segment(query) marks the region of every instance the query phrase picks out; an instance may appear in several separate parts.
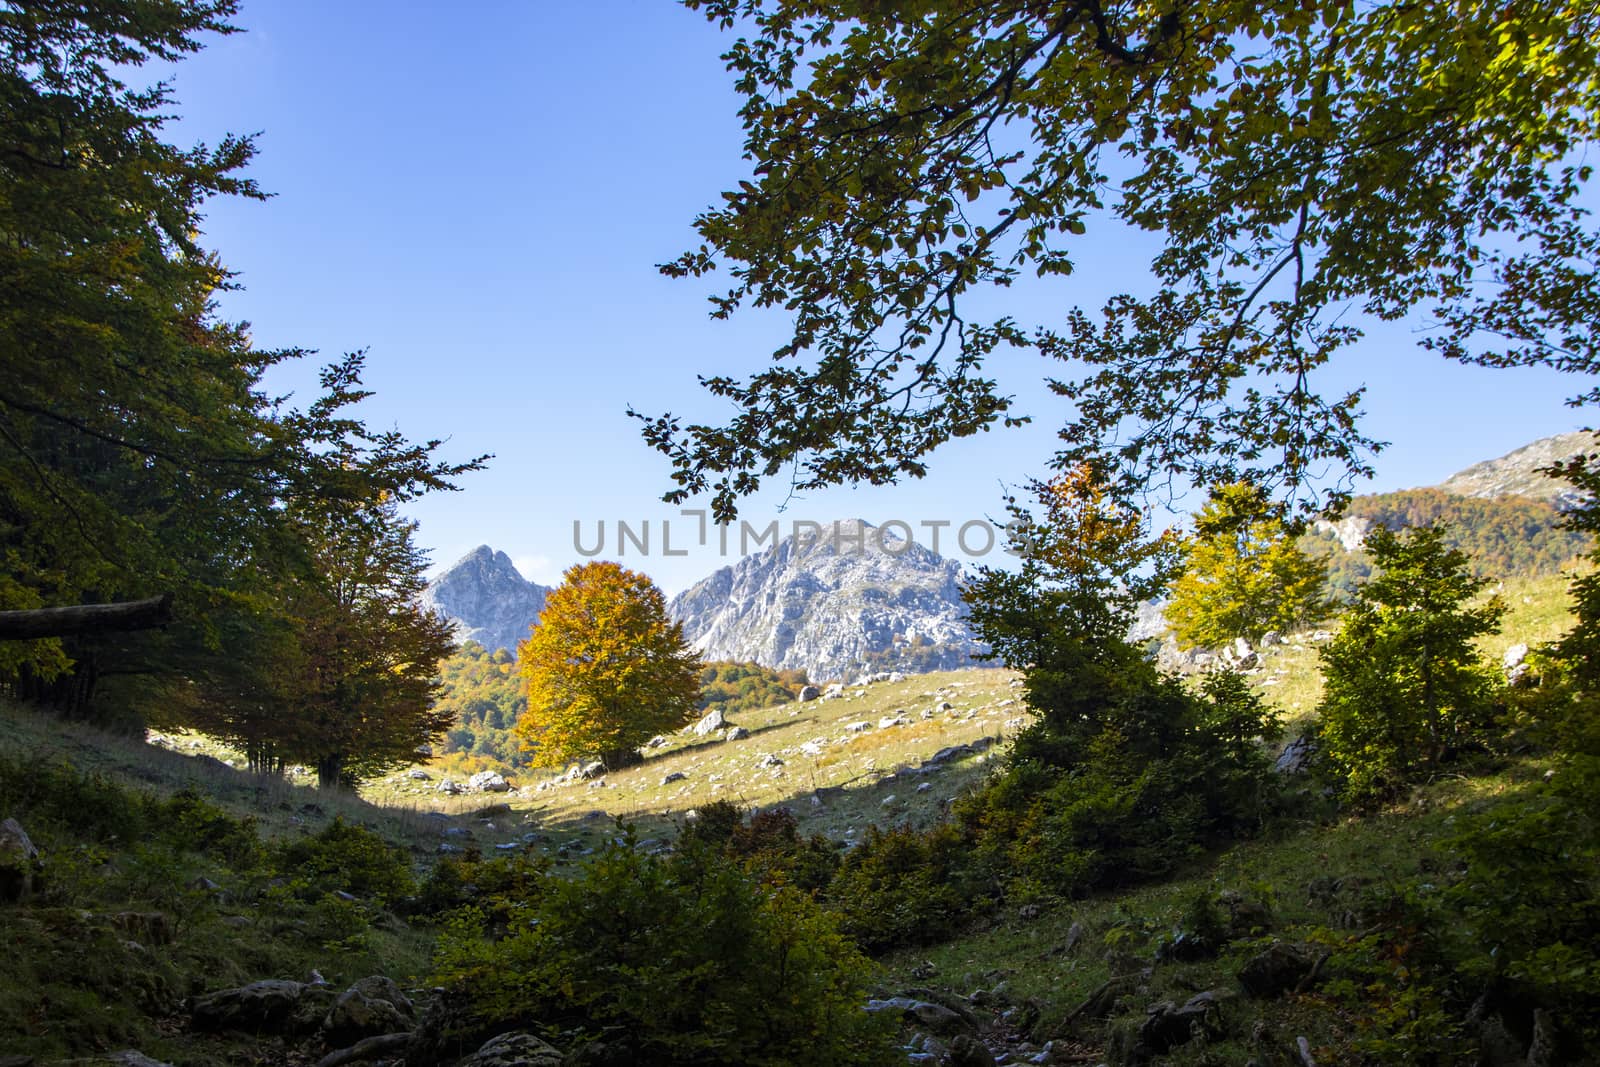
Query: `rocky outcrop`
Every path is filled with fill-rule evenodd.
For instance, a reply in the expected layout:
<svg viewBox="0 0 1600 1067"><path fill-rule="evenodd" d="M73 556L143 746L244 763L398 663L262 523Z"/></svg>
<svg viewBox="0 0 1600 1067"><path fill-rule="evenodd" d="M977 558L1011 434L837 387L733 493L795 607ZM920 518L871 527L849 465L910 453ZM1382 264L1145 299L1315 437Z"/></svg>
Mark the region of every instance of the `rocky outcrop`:
<svg viewBox="0 0 1600 1067"><path fill-rule="evenodd" d="M1568 483L1541 475L1540 469L1600 447L1594 434L1580 431L1542 438L1498 458L1473 465L1457 473L1438 485L1439 489L1461 496L1487 498L1522 496L1551 501L1563 509L1582 500Z"/></svg>
<svg viewBox="0 0 1600 1067"><path fill-rule="evenodd" d="M788 536L772 548L721 569L672 600L670 611L698 652L707 659L753 662L777 669L802 669L815 679L853 678L866 671L892 668L920 672L968 666L984 648L970 633L960 592L962 566L916 543L908 543L861 520L845 520L821 527L820 535L809 541Z"/></svg>
<svg viewBox="0 0 1600 1067"><path fill-rule="evenodd" d="M481 545L430 582L422 597L423 605L449 618L454 624L458 639L476 641L489 651L505 648L514 653L518 643L526 638L543 609L549 589L523 578L506 554Z"/></svg>

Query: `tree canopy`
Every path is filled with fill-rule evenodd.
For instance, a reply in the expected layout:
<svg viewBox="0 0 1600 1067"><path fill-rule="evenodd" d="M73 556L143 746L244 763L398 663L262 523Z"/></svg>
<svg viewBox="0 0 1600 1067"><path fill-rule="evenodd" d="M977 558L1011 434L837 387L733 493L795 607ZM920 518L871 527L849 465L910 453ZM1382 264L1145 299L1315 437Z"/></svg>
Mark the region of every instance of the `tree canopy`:
<svg viewBox="0 0 1600 1067"><path fill-rule="evenodd" d="M610 768L626 763L635 748L657 733L680 727L695 713L700 692L701 664L685 642L681 625L668 618L664 596L648 577L608 561L573 566L564 573L562 584L551 592L528 640L518 647L518 667L528 683L528 709L516 727L539 765L556 765L575 758L602 758Z"/></svg>
<svg viewBox="0 0 1600 1067"><path fill-rule="evenodd" d="M1275 514L1260 487L1237 483L1216 488L1197 516L1195 533L1185 540L1183 569L1174 581L1164 613L1181 643L1217 648L1237 637L1258 638L1269 630L1285 630L1315 618L1324 605L1321 595L1324 574L1320 562L1301 552L1286 524Z"/></svg>
<svg viewBox="0 0 1600 1067"><path fill-rule="evenodd" d="M254 349L246 325L221 319L216 299L236 283L217 255L202 245L202 208L211 197L265 195L242 173L256 149L248 136L183 149L165 139L175 104L167 84L129 86L147 63L176 61L199 49L207 34L233 32L234 0L136 0L79 4L21 0L0 9L0 502L0 609L134 599L172 592L176 622L163 633L0 644L0 682L15 693L86 713L109 683L132 718L228 723L253 745L269 729L280 753L303 723L292 716L296 673L330 639L331 605L347 624L360 614L364 651L333 637L339 657L362 655L366 672L432 674L437 654L402 645L393 594L415 589L423 563L396 508L483 464L440 460L439 441L413 442L396 430L371 430L353 411L369 394L360 384L365 355L352 353L325 366L317 395L302 405L267 394L265 374L303 351ZM341 593L357 526L372 553L389 553L382 578L353 600Z"/></svg>
<svg viewBox="0 0 1600 1067"><path fill-rule="evenodd" d="M685 0L714 23L742 30L724 55L738 92L752 173L695 221L703 243L662 267L671 276L731 275L712 303L715 318L749 307L783 309L793 326L767 368L744 380L714 376L703 383L733 409L722 426L639 412L647 441L671 458L674 502L710 489L718 516L780 470L801 488L919 476L939 444L1016 418L1009 396L984 366L1003 347L1035 347L1053 362L1056 391L1071 402L1060 463L1109 453L1130 487L1177 473L1200 485L1256 480L1312 511L1323 505L1316 483L1331 470L1334 501L1380 445L1359 428L1360 390L1326 389L1320 371L1361 337L1363 316L1390 321L1423 310L1435 327L1421 343L1448 358L1500 367L1540 365L1588 376L1600 369L1599 232L1581 207L1593 173L1583 154L1600 130L1600 9L1567 0L1466 1L1444 13L1428 5L1337 0L1137 4L1091 0L866 4L805 0ZM1123 227L1160 235L1149 286L1039 324L976 310L988 288L1073 273L1086 234L1103 239Z"/></svg>

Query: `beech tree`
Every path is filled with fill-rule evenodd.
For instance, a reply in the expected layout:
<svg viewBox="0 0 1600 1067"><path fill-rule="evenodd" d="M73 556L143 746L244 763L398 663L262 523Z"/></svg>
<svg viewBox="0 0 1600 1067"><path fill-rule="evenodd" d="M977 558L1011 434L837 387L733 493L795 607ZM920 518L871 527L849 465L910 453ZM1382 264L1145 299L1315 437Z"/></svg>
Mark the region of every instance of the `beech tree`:
<svg viewBox="0 0 1600 1067"><path fill-rule="evenodd" d="M557 765L575 758L596 757L612 769L629 763L636 748L655 734L679 728L697 712L701 664L684 639L681 625L668 618L664 596L648 577L609 561L569 567L560 586L551 593L529 639L518 646L518 662L528 685L528 708L515 728L539 765Z"/></svg>
<svg viewBox="0 0 1600 1067"><path fill-rule="evenodd" d="M751 173L695 221L703 242L661 269L680 278L726 268L730 281L711 298L714 318L748 307L784 309L792 327L767 368L746 379L714 376L703 384L732 408L722 425L638 412L646 440L671 459L674 502L709 489L717 517L731 517L740 497L779 473L800 488L921 476L930 453L947 440L1018 420L1003 385L985 373L986 360L1004 347L1034 347L1048 359L1056 391L1070 402L1060 466L1100 454L1115 460L1125 489L1180 475L1200 486L1254 480L1315 513L1323 470L1344 474L1326 496L1336 503L1379 445L1359 428L1360 389L1326 391L1320 372L1361 337L1363 322L1424 312L1434 327L1421 344L1450 359L1498 367L1537 365L1586 376L1600 369L1599 232L1583 206L1594 185L1588 157L1600 132L1600 7L1561 0L1466 0L1447 9L1388 0L1207 0L942 0L904 5L805 0L685 0L714 23L741 31L724 56L739 94ZM1087 240L1114 240L1122 227L1159 235L1148 286L1114 296L1099 310L1074 305L1069 281ZM1028 274L1061 281L1062 318L1036 323L973 307Z"/></svg>
<svg viewBox="0 0 1600 1067"><path fill-rule="evenodd" d="M1164 611L1179 640L1189 646L1217 647L1238 637L1259 638L1265 631L1287 629L1314 618L1325 606L1322 596L1323 567L1298 549L1292 532L1273 510L1262 489L1245 483L1217 487L1196 517L1195 533L1184 541L1183 568L1174 581Z"/></svg>

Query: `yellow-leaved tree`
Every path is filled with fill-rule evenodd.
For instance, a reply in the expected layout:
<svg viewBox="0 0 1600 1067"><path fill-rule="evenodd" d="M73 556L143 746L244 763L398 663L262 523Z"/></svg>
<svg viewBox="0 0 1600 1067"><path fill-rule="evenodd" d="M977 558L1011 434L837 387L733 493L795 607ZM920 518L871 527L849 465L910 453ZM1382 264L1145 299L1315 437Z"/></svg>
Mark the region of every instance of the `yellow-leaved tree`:
<svg viewBox="0 0 1600 1067"><path fill-rule="evenodd" d="M599 758L610 770L631 762L636 748L655 734L680 727L696 713L701 664L684 640L681 625L669 619L663 594L648 577L609 561L569 567L560 586L549 595L537 625L519 648L520 669L528 684L528 708L515 728L538 765L558 765L574 758Z"/></svg>

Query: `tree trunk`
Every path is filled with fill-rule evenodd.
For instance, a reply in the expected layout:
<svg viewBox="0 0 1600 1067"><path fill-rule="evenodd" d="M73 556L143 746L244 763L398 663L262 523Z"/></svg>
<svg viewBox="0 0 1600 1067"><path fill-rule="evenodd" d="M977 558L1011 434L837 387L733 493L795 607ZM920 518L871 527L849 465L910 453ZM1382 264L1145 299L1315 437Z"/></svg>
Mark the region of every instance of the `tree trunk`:
<svg viewBox="0 0 1600 1067"><path fill-rule="evenodd" d="M343 776L346 758L345 753L337 753L321 757L317 763L318 784L320 789L331 790L338 790L344 787Z"/></svg>
<svg viewBox="0 0 1600 1067"><path fill-rule="evenodd" d="M0 611L0 640L26 640L91 633L147 629L163 626L172 621L172 593L137 601L25 610Z"/></svg>

